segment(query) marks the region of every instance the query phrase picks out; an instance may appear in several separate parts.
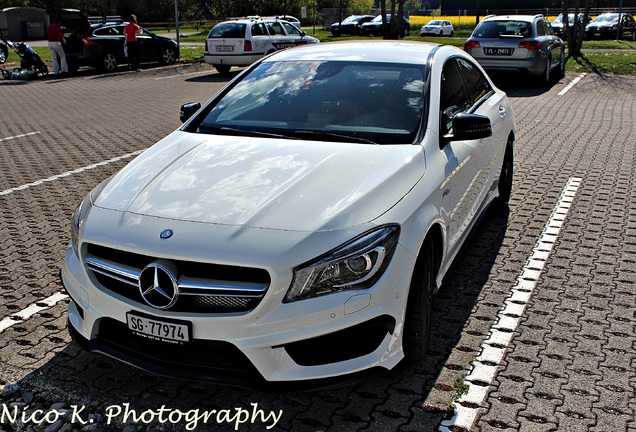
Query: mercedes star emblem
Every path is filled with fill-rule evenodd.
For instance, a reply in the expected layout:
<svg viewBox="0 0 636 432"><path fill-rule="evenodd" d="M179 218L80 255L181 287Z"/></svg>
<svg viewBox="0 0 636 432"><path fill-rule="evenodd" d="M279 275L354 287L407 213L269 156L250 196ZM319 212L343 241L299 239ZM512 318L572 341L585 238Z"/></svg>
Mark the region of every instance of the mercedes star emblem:
<svg viewBox="0 0 636 432"><path fill-rule="evenodd" d="M158 260L147 265L141 272L139 276L139 288L142 298L152 307L163 310L172 307L176 302L178 298L178 284L176 278L176 268L173 263L165 260Z"/></svg>

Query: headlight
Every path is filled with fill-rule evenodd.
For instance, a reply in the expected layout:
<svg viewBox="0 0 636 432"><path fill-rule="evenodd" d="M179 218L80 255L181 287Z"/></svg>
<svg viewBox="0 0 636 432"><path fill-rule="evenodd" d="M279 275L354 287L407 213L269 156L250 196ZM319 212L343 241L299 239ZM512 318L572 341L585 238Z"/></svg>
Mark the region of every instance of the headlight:
<svg viewBox="0 0 636 432"><path fill-rule="evenodd" d="M112 177L110 177L101 183L88 194L84 198L73 213L71 224L71 242L75 252L79 257L79 237L80 231L91 209L93 204L103 189Z"/></svg>
<svg viewBox="0 0 636 432"><path fill-rule="evenodd" d="M92 205L90 197L90 194L83 199L74 212L72 216L71 227L71 242L75 252L79 257L79 233L88 214Z"/></svg>
<svg viewBox="0 0 636 432"><path fill-rule="evenodd" d="M367 289L374 285L384 272L389 263L397 245L400 228L395 225L389 225L372 230L316 259L302 265L294 270L294 276L292 284L285 297L284 302L288 302L325 295L346 290L361 289Z"/></svg>

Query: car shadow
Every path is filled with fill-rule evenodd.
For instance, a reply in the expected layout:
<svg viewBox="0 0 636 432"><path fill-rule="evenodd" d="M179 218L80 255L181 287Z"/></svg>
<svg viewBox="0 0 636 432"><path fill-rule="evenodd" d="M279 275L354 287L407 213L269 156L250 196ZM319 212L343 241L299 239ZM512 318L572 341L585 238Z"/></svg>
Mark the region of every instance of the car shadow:
<svg viewBox="0 0 636 432"><path fill-rule="evenodd" d="M372 430L399 430L408 424L408 430L435 430L441 421L450 417L456 392L453 381L466 375L469 362L457 361L457 355L466 360L479 355L482 341L488 337L489 324L476 328L468 325L478 300L485 295L484 291L498 289L492 275L503 245L510 211L496 211L492 209L486 213L457 258L440 290L434 298L431 335L428 354L424 362L403 361L391 371L377 372L367 378L335 388L285 393L253 390L160 377L101 355L84 352L74 343L68 344L44 364L18 382L18 386L36 395L30 409L48 409L52 403L63 401L81 411L75 420L88 420L89 413L97 423L111 422L110 427L120 430L125 425L135 424L152 430L156 427L164 431L185 430L195 416L178 415L177 410L183 413L225 412L225 416L212 415L204 428L219 430L234 430L238 410L262 413L248 418L239 430L358 430L368 428ZM157 412L162 408L173 414L170 421L160 424ZM503 304L490 304L489 308L496 312ZM124 419L123 412L134 409L135 413ZM119 416L109 418L118 408L122 411ZM280 415L274 426L272 414ZM487 318L476 316L478 322Z"/></svg>
<svg viewBox="0 0 636 432"><path fill-rule="evenodd" d="M562 78L553 77L549 83L541 82L538 78L529 76L524 74L500 73L490 72L489 76L497 87L506 92L510 97L534 97L542 95L548 92L553 87L558 84Z"/></svg>

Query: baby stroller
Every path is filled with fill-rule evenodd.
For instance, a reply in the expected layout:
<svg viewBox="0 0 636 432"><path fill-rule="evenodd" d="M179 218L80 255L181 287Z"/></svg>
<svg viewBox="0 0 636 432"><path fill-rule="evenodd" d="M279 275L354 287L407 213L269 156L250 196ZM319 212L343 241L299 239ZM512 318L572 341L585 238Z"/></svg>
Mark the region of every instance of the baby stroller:
<svg viewBox="0 0 636 432"><path fill-rule="evenodd" d="M26 43L20 42L14 43L8 40L5 40L6 45L12 48L21 58L20 65L23 70L36 72L34 74L48 75L49 71L47 66L41 59L37 53Z"/></svg>

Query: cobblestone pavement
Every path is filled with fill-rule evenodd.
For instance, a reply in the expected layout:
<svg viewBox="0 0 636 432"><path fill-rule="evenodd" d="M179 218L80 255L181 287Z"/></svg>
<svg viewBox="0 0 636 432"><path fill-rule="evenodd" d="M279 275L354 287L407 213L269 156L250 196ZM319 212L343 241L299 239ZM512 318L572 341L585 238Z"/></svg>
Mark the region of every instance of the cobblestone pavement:
<svg viewBox="0 0 636 432"><path fill-rule="evenodd" d="M130 153L142 150L179 126L178 113L181 103L206 100L228 81L203 64L103 75L85 71L72 78L0 82L0 391L0 430L68 431L73 430L187 430L194 426L184 418L144 424L160 408L190 412L194 410L219 412L195 430L352 431L433 431L453 416L453 406L477 409L474 431L636 431L636 204L634 197L636 170L636 77L586 75L564 95L558 95L577 75L568 75L549 88L507 80L500 83L512 99L518 128L515 152L515 182L509 214L489 215L457 261L434 302L433 332L429 358L422 364L401 364L394 370L340 388L298 393L266 393L157 377L105 357L80 351L71 341L66 329L65 300L55 302L50 296L63 291L57 276L69 235L70 214L87 191L130 161ZM513 337L492 384L478 382L469 384L484 387L485 397L481 403L455 402L455 396L482 351L482 347L534 247L566 183L572 177L582 178L581 185L518 327L510 330ZM138 422L115 417L109 426L107 413L126 405L141 417ZM39 408L49 417L38 426L31 418L11 420L12 409L31 415ZM254 414L242 424L237 423L240 410ZM450 430L466 430L456 423Z"/></svg>

